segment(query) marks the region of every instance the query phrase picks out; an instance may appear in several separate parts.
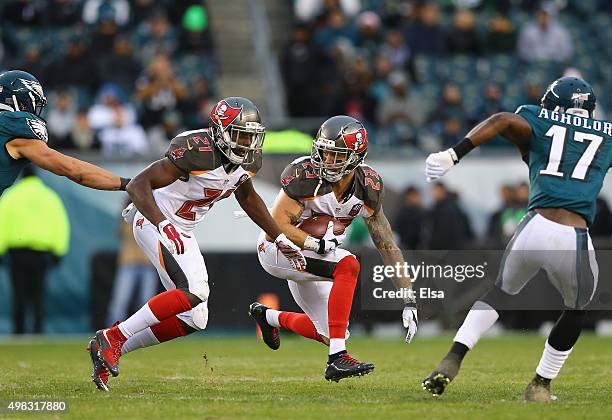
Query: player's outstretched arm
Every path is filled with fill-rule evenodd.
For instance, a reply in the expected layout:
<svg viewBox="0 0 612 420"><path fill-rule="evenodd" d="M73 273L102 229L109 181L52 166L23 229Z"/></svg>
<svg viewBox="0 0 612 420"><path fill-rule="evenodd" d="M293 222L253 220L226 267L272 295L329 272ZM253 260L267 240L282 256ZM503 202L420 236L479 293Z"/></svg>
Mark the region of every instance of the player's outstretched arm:
<svg viewBox="0 0 612 420"><path fill-rule="evenodd" d="M368 218L364 219L370 235L386 266L396 266L396 264L404 265L405 261L402 254L393 237L393 233L389 222L381 208L377 213ZM418 319L415 299L404 298L405 307L402 315L404 327L408 329L406 338L406 342L410 342L416 333L418 325ZM408 276L395 275L391 280L397 289L412 289L412 282Z"/></svg>
<svg viewBox="0 0 612 420"><path fill-rule="evenodd" d="M34 165L60 176L64 176L81 185L100 190L125 190L127 184L130 179L122 178L97 166L63 154L55 150L48 147L46 143L29 139L15 139L7 143L7 149L14 159L25 158L32 162Z"/></svg>
<svg viewBox="0 0 612 420"><path fill-rule="evenodd" d="M279 251L287 258L295 269L300 270L304 270L306 266L306 261L299 246L295 245L283 232L275 220L270 214L266 205L259 195L255 190L251 179L247 179L235 192L236 199L242 208L255 223L266 232L267 236L275 242Z"/></svg>
<svg viewBox="0 0 612 420"><path fill-rule="evenodd" d="M167 220L156 203L153 194L154 189L161 188L171 184L184 175L183 171L176 166L167 157L154 162L144 169L131 180L126 189L132 201L141 214L145 216L151 223L158 227L161 222Z"/></svg>
<svg viewBox="0 0 612 420"><path fill-rule="evenodd" d="M296 227L295 226L304 209L303 204L287 195L282 189L278 195L273 206L271 214L281 230L291 241L303 248L304 242L309 235L304 231Z"/></svg>
<svg viewBox="0 0 612 420"><path fill-rule="evenodd" d="M527 155L529 148L529 144L532 134L532 129L528 122L522 117L516 114L507 112L502 112L493 115L473 128L464 139L451 148L441 152L430 154L426 161L426 174L428 181L437 179L444 175L451 168L464 156L476 147L493 140L498 135L503 137L515 145L519 150L522 156Z"/></svg>

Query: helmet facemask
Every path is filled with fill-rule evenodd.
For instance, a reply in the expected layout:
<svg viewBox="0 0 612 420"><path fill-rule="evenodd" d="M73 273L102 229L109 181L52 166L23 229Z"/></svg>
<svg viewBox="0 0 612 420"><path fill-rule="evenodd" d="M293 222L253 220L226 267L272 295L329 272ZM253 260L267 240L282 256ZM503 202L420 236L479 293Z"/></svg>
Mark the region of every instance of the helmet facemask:
<svg viewBox="0 0 612 420"><path fill-rule="evenodd" d="M337 182L344 176L352 172L361 162L365 155L359 155L353 150L346 147L340 147L336 146L336 141L322 138L317 138L313 143L311 154L311 162L316 175L320 178L324 179L329 182Z"/></svg>
<svg viewBox="0 0 612 420"><path fill-rule="evenodd" d="M226 127L217 125L213 126L213 130L217 144L220 149L230 162L237 165L253 163L257 154L261 153L262 148L265 135L265 127L261 124L257 122L246 122L244 126L232 124Z"/></svg>

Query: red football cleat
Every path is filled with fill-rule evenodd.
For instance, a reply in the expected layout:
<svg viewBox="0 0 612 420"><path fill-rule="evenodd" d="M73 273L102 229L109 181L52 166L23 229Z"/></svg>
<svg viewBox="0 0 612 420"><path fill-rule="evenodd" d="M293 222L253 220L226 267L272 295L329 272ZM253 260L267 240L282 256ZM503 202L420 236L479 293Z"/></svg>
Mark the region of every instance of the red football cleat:
<svg viewBox="0 0 612 420"><path fill-rule="evenodd" d="M110 328L97 331L95 336L98 348L98 358L103 365L107 368L114 377L119 376L119 360L121 356L121 349L126 340L127 340L120 331L117 326L118 322Z"/></svg>
<svg viewBox="0 0 612 420"><path fill-rule="evenodd" d="M92 338L89 343L87 350L89 351L92 363L92 380L99 390L104 391L110 391L107 385L109 377L109 371L106 369L98 358L98 353L99 347L95 338Z"/></svg>

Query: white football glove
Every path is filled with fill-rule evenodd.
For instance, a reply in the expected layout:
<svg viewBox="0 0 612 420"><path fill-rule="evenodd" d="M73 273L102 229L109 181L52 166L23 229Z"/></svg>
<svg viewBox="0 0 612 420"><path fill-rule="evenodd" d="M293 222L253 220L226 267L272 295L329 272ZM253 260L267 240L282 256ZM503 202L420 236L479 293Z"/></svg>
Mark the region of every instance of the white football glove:
<svg viewBox="0 0 612 420"><path fill-rule="evenodd" d="M136 212L138 211L134 205L133 203L130 203L122 212L121 214L125 222L131 225L132 224L135 217Z"/></svg>
<svg viewBox="0 0 612 420"><path fill-rule="evenodd" d="M334 227L333 221L329 221L326 231L323 237L319 241L319 248L317 252L319 254L325 254L334 250L340 246L343 242L347 235L344 233L341 235L336 236L333 231Z"/></svg>
<svg viewBox="0 0 612 420"><path fill-rule="evenodd" d="M425 172L428 182L438 179L451 169L458 161L457 156L454 150L451 148L444 151L430 154L427 158L425 164Z"/></svg>
<svg viewBox="0 0 612 420"><path fill-rule="evenodd" d="M285 234L281 234L273 241L276 245L278 250L288 259L291 264L293 268L299 271L303 271L306 267L306 261L301 249L286 237Z"/></svg>
<svg viewBox="0 0 612 420"><path fill-rule="evenodd" d="M173 254L179 255L184 254L185 248L182 237L191 238L167 220L161 221L158 226L158 230L160 234L162 240L162 244Z"/></svg>
<svg viewBox="0 0 612 420"><path fill-rule="evenodd" d="M415 303L409 303L404 307L402 315L403 323L404 327L407 328L407 334L405 339L406 343L410 343L416 334L418 326L418 318L417 311Z"/></svg>

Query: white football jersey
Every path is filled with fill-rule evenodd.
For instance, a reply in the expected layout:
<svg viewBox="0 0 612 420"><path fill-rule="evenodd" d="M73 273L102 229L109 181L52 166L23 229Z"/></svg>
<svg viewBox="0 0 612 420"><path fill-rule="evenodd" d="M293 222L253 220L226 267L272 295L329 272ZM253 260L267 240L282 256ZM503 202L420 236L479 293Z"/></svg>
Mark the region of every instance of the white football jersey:
<svg viewBox="0 0 612 420"><path fill-rule="evenodd" d="M380 210L384 193L382 178L370 167L364 164L358 166L355 170L355 180L351 190L340 202L332 190L332 183L317 177L313 170L310 157L302 157L294 161L286 167L281 176L281 182L284 192L290 197L304 205L304 209L298 222L319 214L323 214L338 218L347 228L356 216L369 218Z"/></svg>
<svg viewBox="0 0 612 420"><path fill-rule="evenodd" d="M214 146L212 138L208 130L196 130L181 133L171 141L166 157L178 167L185 175L173 183L165 187L155 190L153 194L156 202L161 211L169 221L186 231L191 231L216 202L228 197L244 182L254 176L261 166L261 155L257 155L254 163L249 165L231 166L233 170L228 173L228 166L221 152Z"/></svg>

